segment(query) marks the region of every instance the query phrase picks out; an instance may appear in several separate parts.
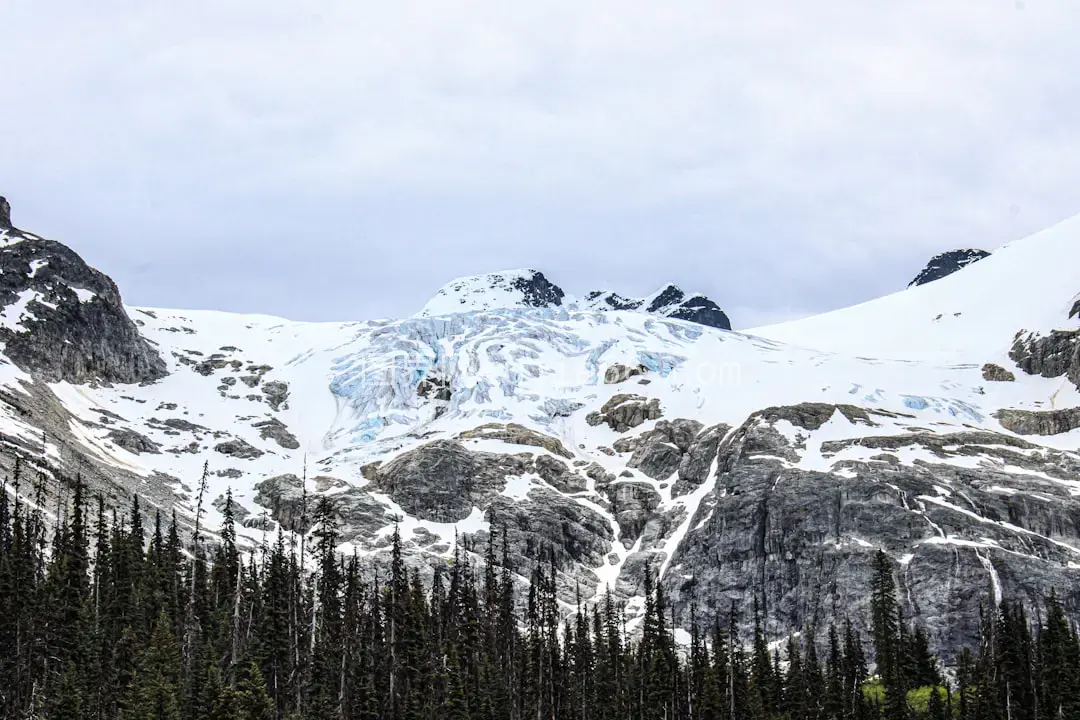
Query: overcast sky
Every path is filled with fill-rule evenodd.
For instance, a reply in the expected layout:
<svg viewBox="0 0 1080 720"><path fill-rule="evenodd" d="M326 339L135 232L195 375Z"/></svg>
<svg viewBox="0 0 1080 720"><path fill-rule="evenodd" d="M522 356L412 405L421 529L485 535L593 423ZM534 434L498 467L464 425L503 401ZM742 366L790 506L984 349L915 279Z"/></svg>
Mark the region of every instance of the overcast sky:
<svg viewBox="0 0 1080 720"><path fill-rule="evenodd" d="M229 1L4 0L0 119L0 192L11 200L15 225L65 242L116 280L128 304L270 313L298 319L343 320L409 315L450 278L507 268L536 267L574 294L595 288L644 295L665 281L710 294L741 328L852 304L903 287L934 253L956 247L992 248L1080 212L1080 7L1076 0L788 0L557 0Z"/></svg>

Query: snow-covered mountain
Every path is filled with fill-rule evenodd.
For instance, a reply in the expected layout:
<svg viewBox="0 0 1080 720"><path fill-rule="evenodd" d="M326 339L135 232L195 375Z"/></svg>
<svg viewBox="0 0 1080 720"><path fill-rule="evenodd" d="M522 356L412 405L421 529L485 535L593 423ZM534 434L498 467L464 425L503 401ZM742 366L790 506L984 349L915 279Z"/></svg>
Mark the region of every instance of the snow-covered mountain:
<svg viewBox="0 0 1080 720"><path fill-rule="evenodd" d="M687 294L676 285L668 284L649 296L642 298L628 298L609 291L590 291L580 299L566 293L540 272L532 269L519 269L455 279L439 290L416 316L429 317L458 313L520 308L564 308L570 310L607 310L639 311L662 317L670 317L727 330L732 329L728 317L717 304L702 294Z"/></svg>
<svg viewBox="0 0 1080 720"><path fill-rule="evenodd" d="M897 560L905 615L925 623L936 648L950 648L977 632L979 603L1007 594L1037 605L1054 588L1073 617L1080 617L1080 271L1080 219L1012 244L949 277L834 313L739 334L683 319L674 308L705 303L667 288L648 298L628 300L603 292L573 299L535 270L500 273L449 283L415 316L398 320L316 324L230 313L121 307L103 280L54 245L7 227L0 236L6 352L0 360L0 436L10 451L50 473L79 471L119 505L129 493L191 519L202 465L209 463L209 499L216 501L230 488L242 508L242 535L253 544L280 528L301 530L303 494L333 498L348 550L378 562L397 523L417 563L443 562L457 539L480 546L490 531L504 532L523 583L542 546L552 550L566 603L610 590L627 601L632 618L640 608L646 572L659 575L673 602L677 622L688 626L692 598L703 613L759 601L775 637L857 611L866 606L872 554L880 547ZM84 323L96 323L98 343L85 341ZM220 501L206 519L213 528ZM23 343L37 352L11 352Z"/></svg>

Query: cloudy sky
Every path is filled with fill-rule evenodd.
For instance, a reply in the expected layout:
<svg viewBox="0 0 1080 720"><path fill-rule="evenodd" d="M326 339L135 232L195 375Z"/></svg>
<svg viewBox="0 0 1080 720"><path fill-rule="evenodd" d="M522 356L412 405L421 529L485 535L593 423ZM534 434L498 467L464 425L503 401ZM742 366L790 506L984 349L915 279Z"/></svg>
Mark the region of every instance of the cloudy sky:
<svg viewBox="0 0 1080 720"><path fill-rule="evenodd" d="M846 305L901 288L937 251L964 246L992 248L1080 212L1080 4L1073 0L753 0L544 0L540 1L188 0L182 3L107 0L5 0L0 6L3 35L0 107L0 193L10 198L16 225L66 242L116 279L129 304L273 313L299 319L338 320L409 315L450 278L505 268L536 266L572 293L600 287L641 295L668 281L711 295L742 328Z"/></svg>

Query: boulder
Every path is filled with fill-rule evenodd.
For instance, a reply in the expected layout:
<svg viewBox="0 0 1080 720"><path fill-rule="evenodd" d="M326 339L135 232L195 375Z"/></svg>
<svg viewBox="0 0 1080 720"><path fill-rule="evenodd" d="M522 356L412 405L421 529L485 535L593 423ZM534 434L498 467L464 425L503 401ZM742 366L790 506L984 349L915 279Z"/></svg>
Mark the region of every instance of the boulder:
<svg viewBox="0 0 1080 720"><path fill-rule="evenodd" d="M648 370L644 365L628 366L617 363L607 368L604 375L604 384L618 384L636 376L642 375Z"/></svg>
<svg viewBox="0 0 1080 720"><path fill-rule="evenodd" d="M255 459L262 456L264 452L258 449L241 439L236 438L225 442L220 443L214 447L215 451L225 455L229 455L238 459Z"/></svg>
<svg viewBox="0 0 1080 720"><path fill-rule="evenodd" d="M151 440L147 437L133 430L116 428L111 430L106 437L116 445L134 454L140 454L144 453L153 454L160 454L160 445Z"/></svg>
<svg viewBox="0 0 1080 720"><path fill-rule="evenodd" d="M982 375L985 380L989 382L1014 382L1016 378L1015 374L998 365L991 363L987 363L982 368Z"/></svg>

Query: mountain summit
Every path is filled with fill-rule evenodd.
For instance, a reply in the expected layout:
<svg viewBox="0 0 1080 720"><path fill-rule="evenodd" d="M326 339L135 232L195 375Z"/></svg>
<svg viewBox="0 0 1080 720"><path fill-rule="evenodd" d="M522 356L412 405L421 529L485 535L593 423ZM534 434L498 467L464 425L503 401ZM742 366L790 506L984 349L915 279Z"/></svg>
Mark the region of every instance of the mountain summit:
<svg viewBox="0 0 1080 720"><path fill-rule="evenodd" d="M682 320L729 331L732 327L727 316L715 302L701 294L688 294L676 285L669 284L645 298L627 298L613 292L596 290L589 292L582 298L575 298L553 283L541 272L531 269L517 269L455 279L442 287L416 316L429 317L460 313L519 308L564 308L568 310L633 311Z"/></svg>

